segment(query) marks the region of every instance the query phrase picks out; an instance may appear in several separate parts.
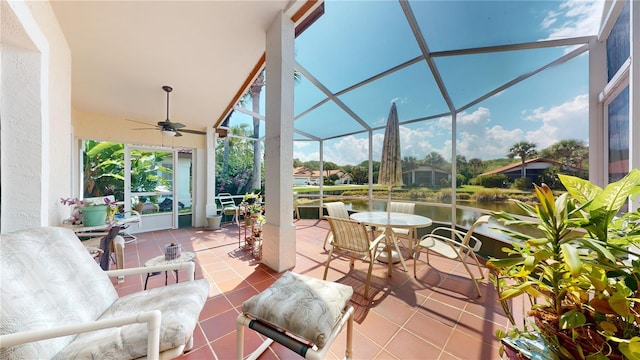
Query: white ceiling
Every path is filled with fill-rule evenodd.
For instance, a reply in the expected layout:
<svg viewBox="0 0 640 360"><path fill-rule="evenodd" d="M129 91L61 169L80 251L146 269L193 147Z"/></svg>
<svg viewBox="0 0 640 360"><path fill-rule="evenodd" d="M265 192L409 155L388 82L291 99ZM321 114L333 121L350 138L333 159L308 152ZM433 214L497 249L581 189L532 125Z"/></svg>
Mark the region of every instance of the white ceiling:
<svg viewBox="0 0 640 360"><path fill-rule="evenodd" d="M174 87L170 97L170 120L186 124L188 128L201 130L215 125L216 121L223 116L226 109L265 51L265 32L281 9L290 18L307 0L231 1L67 1L53 0L52 6L71 49L72 61L72 106L79 110L137 120L154 124L166 118L166 94L162 89L163 84Z"/></svg>

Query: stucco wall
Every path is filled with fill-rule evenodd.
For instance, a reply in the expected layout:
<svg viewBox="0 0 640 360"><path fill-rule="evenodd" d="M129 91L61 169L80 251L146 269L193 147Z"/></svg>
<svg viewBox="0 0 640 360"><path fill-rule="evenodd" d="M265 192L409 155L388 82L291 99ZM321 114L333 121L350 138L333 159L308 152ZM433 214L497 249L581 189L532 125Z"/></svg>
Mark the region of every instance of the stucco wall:
<svg viewBox="0 0 640 360"><path fill-rule="evenodd" d="M2 15L0 45L2 49L1 65L2 128L2 209L0 231L7 232L23 228L46 225L55 225L68 215L68 209L57 202L60 196L68 196L71 191L71 155L72 139L70 115L71 87L71 57L68 45L48 2L18 1L0 1Z"/></svg>

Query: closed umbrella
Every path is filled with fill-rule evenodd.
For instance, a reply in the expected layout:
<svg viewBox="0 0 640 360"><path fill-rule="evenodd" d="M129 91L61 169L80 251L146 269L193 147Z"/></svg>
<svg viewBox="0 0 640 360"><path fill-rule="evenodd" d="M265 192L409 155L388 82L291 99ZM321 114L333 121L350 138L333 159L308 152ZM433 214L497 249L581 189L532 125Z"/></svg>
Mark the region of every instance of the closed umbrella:
<svg viewBox="0 0 640 360"><path fill-rule="evenodd" d="M387 124L385 130L379 174L378 180L378 184L388 185L388 202L387 209L390 210L391 194L391 190L393 186L398 186L403 185L402 176L402 171L400 145L399 120L396 106L394 101L391 106L388 117Z"/></svg>

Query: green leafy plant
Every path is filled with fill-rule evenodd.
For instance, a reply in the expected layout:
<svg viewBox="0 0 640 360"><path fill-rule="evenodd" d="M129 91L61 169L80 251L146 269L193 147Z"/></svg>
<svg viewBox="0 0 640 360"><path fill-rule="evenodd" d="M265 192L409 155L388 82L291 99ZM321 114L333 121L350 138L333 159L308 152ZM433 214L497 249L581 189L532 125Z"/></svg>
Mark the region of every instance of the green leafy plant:
<svg viewBox="0 0 640 360"><path fill-rule="evenodd" d="M506 258L489 260L487 264L494 272L492 278L505 308L509 312L507 301L519 296L527 296L532 307L528 314L534 319L534 325L555 353L562 358L589 359L619 358L640 359L640 263L632 257L639 255L629 250L631 246L640 244L639 213L633 212L618 216L621 208L640 192L640 170L634 169L627 176L603 189L583 179L562 175L558 176L568 192L555 196L546 184L534 185L539 204L534 206L518 201L514 201L532 220L521 220L505 212L494 213L495 217L507 226L515 225L536 230L534 236L508 229L500 229L514 240L512 248L505 248ZM525 324L524 332L529 331Z"/></svg>
<svg viewBox="0 0 640 360"><path fill-rule="evenodd" d="M251 203L250 204L254 202L260 198L260 194L258 193L245 193L245 195L243 197L243 202L247 203Z"/></svg>

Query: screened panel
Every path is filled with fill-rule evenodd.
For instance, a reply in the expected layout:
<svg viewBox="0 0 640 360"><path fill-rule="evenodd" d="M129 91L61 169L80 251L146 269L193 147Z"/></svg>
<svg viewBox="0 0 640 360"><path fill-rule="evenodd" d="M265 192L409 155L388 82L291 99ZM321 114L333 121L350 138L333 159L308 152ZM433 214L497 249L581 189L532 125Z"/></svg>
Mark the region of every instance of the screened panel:
<svg viewBox="0 0 640 360"><path fill-rule="evenodd" d="M582 28L574 29L578 26L583 26L582 22L594 15L598 17L601 13L591 14L601 8L601 5L584 2L581 6L567 6L562 1L421 1L409 0L410 5L431 52L531 42L547 39L565 38L573 30L589 31L588 35L595 35L595 29Z"/></svg>
<svg viewBox="0 0 640 360"><path fill-rule="evenodd" d="M607 62L608 80L611 80L623 63L630 57L630 2L627 0L620 15L616 21L606 42L607 52Z"/></svg>
<svg viewBox="0 0 640 360"><path fill-rule="evenodd" d="M609 176L609 182L613 182L622 179L629 171L629 88L627 87L608 105L608 128L609 150L609 156L608 160L609 166L608 170Z"/></svg>
<svg viewBox="0 0 640 360"><path fill-rule="evenodd" d="M419 55L420 51L413 37L411 30L398 3L393 1L327 1L325 5L325 14L296 39L296 60L315 77L334 93Z"/></svg>
<svg viewBox="0 0 640 360"><path fill-rule="evenodd" d="M421 62L390 74L353 90L338 97L348 106L358 114L371 127L385 126L392 100L397 102L399 120L402 121L424 117L441 113L448 112L448 108L440 92L426 63Z"/></svg>
<svg viewBox="0 0 640 360"><path fill-rule="evenodd" d="M300 74L297 81L294 84L294 117L299 116L303 112L307 110L321 101L326 99L328 97L324 93L309 81L304 75Z"/></svg>
<svg viewBox="0 0 640 360"><path fill-rule="evenodd" d="M434 59L442 76L445 85L454 103L455 107L459 108L494 90L510 81L544 66L552 62L568 52L568 47L559 47L557 48L547 48L476 54L456 56L438 57Z"/></svg>
<svg viewBox="0 0 640 360"><path fill-rule="evenodd" d="M295 121L295 127L303 132L313 134L323 139L351 132L362 131L364 128L332 101L330 101L308 113Z"/></svg>

